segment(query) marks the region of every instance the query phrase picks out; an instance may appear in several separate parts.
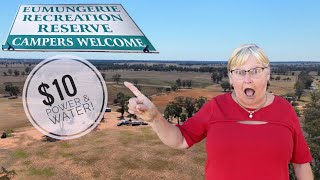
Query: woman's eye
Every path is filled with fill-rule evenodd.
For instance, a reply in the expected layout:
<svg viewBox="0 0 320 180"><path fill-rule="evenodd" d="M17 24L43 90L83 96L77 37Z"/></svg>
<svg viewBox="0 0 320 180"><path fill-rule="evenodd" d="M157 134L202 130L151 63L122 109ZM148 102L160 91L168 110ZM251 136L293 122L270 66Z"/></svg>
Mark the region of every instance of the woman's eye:
<svg viewBox="0 0 320 180"><path fill-rule="evenodd" d="M259 69L253 69L252 72L254 74L258 74L260 72Z"/></svg>
<svg viewBox="0 0 320 180"><path fill-rule="evenodd" d="M235 75L244 76L245 76L246 72L247 71L241 70L235 70L234 73Z"/></svg>

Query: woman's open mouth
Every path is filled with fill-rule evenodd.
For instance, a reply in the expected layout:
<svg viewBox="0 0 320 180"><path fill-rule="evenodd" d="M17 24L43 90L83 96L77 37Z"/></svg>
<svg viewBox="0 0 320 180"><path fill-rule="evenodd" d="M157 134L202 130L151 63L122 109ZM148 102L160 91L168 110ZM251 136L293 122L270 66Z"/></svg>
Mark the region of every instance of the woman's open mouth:
<svg viewBox="0 0 320 180"><path fill-rule="evenodd" d="M245 88L244 93L245 93L247 97L253 97L255 93L255 90L251 88Z"/></svg>

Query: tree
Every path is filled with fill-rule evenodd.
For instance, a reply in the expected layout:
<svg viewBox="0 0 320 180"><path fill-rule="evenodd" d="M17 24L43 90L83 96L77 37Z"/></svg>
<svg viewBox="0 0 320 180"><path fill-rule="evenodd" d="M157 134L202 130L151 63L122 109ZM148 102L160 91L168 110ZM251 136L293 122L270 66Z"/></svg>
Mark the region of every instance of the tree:
<svg viewBox="0 0 320 180"><path fill-rule="evenodd" d="M121 114L120 119L124 119L124 114L128 109L127 104L128 106L128 101L130 98L130 97L121 92L120 92L116 95L116 99L114 101L117 105L118 103L119 109L118 107L117 112L120 112Z"/></svg>
<svg viewBox="0 0 320 180"><path fill-rule="evenodd" d="M217 78L218 82L217 82L218 84L221 80L222 82L223 75L220 73L219 72Z"/></svg>
<svg viewBox="0 0 320 180"><path fill-rule="evenodd" d="M157 87L156 90L158 94L161 93L162 93L164 88L162 87Z"/></svg>
<svg viewBox="0 0 320 180"><path fill-rule="evenodd" d="M185 102L185 98L182 96L177 96L179 97L175 97L175 99L174 99L177 104L182 107L184 107Z"/></svg>
<svg viewBox="0 0 320 180"><path fill-rule="evenodd" d="M176 80L176 85L179 89L181 87L182 83L180 78Z"/></svg>
<svg viewBox="0 0 320 180"><path fill-rule="evenodd" d="M121 78L121 75L120 74L116 74L112 76L113 80L114 81L118 84Z"/></svg>
<svg viewBox="0 0 320 180"><path fill-rule="evenodd" d="M295 84L294 86L295 90L295 94L298 98L299 101L300 99L304 89L304 83L303 82L298 80Z"/></svg>
<svg viewBox="0 0 320 180"><path fill-rule="evenodd" d="M214 84L215 83L219 83L221 80L222 82L223 74L215 71L215 72L212 73L211 78Z"/></svg>
<svg viewBox="0 0 320 180"><path fill-rule="evenodd" d="M12 83L8 83L5 87L5 91L9 93L11 97L12 96L16 96L20 93L20 89L16 86L15 87Z"/></svg>
<svg viewBox="0 0 320 180"><path fill-rule="evenodd" d="M14 71L14 75L17 76L21 75L20 74L20 72L19 71L15 69Z"/></svg>
<svg viewBox="0 0 320 180"><path fill-rule="evenodd" d="M8 74L11 75L12 75L13 72L12 69L8 69Z"/></svg>
<svg viewBox="0 0 320 180"><path fill-rule="evenodd" d="M189 88L191 88L192 84L192 81L190 80L186 80L186 86Z"/></svg>
<svg viewBox="0 0 320 180"><path fill-rule="evenodd" d="M307 134L306 138L311 152L314 160L311 164L313 171L314 175L314 179L320 179L320 95L319 91L316 91L311 94L311 102L307 104L305 109L304 112L305 117L303 129Z"/></svg>
<svg viewBox="0 0 320 180"><path fill-rule="evenodd" d="M217 82L218 78L218 73L217 72L213 72L211 76L212 82L215 83Z"/></svg>
<svg viewBox="0 0 320 180"><path fill-rule="evenodd" d="M298 76L298 80L302 82L303 82L304 86L304 89L308 89L311 85L313 81L312 78L308 73L309 72L302 71Z"/></svg>
<svg viewBox="0 0 320 180"><path fill-rule="evenodd" d="M180 117L181 121L181 122L185 122L186 118L187 120L187 115L183 113L182 113Z"/></svg>
<svg viewBox="0 0 320 180"><path fill-rule="evenodd" d="M207 98L206 98L202 96L197 99L196 100L196 112L200 110L203 105L204 105L207 100Z"/></svg>
<svg viewBox="0 0 320 180"><path fill-rule="evenodd" d="M228 90L230 91L231 86L229 82L230 81L224 81L220 84L223 89L223 90L225 93L227 89Z"/></svg>
<svg viewBox="0 0 320 180"><path fill-rule="evenodd" d="M169 113L169 109L168 111L167 108L169 106L167 106L164 112L164 118L169 122L171 122L170 117L171 117Z"/></svg>
<svg viewBox="0 0 320 180"><path fill-rule="evenodd" d="M186 80L183 80L182 83L182 87L185 88L186 84Z"/></svg>
<svg viewBox="0 0 320 180"><path fill-rule="evenodd" d="M139 79L134 79L133 82L135 86L137 86L139 81L137 80Z"/></svg>
<svg viewBox="0 0 320 180"><path fill-rule="evenodd" d="M177 123L180 124L180 117L183 110L182 108L177 102L171 101L166 107L164 113L165 117L170 117L170 118L172 122L172 117L176 118L177 119Z"/></svg>
<svg viewBox="0 0 320 180"><path fill-rule="evenodd" d="M191 97L186 97L185 100L185 109L187 113L188 118L192 117L192 116L196 109L195 106L195 99Z"/></svg>
<svg viewBox="0 0 320 180"><path fill-rule="evenodd" d="M177 91L178 88L177 85L172 85L171 88L173 91Z"/></svg>
<svg viewBox="0 0 320 180"><path fill-rule="evenodd" d="M28 75L31 71L31 68L30 67L26 67L25 70L25 71Z"/></svg>
<svg viewBox="0 0 320 180"><path fill-rule="evenodd" d="M171 102L171 104L173 111L174 116L177 120L177 123L180 124L180 117L183 110L181 106L177 103L173 102Z"/></svg>
<svg viewBox="0 0 320 180"><path fill-rule="evenodd" d="M170 122L172 122L172 121L174 114L174 110L172 105L170 104L168 104L165 109L164 111L164 115L165 119L166 119Z"/></svg>

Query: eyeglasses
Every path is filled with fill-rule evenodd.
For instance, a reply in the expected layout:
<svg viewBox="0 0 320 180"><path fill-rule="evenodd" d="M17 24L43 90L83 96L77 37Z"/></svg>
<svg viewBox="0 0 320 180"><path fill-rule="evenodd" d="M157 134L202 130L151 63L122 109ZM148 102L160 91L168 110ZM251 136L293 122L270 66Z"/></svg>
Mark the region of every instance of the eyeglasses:
<svg viewBox="0 0 320 180"><path fill-rule="evenodd" d="M242 70L238 69L232 70L230 72L233 76L236 79L240 80L244 79L245 76L247 72L248 72L251 78L256 79L260 78L261 77L263 73L262 73L264 69L269 68L267 67L256 67L258 68L254 68L247 70Z"/></svg>

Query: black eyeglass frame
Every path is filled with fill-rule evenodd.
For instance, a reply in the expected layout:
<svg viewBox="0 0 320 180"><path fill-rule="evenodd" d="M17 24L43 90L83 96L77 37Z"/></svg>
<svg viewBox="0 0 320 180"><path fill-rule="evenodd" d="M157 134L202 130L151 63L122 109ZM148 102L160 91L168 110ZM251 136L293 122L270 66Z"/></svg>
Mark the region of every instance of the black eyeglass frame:
<svg viewBox="0 0 320 180"><path fill-rule="evenodd" d="M261 68L263 73L264 69L270 68L268 66L266 67L258 67L247 70L242 70L240 71L244 71L246 74L248 72L250 74L249 72L254 69ZM232 74L235 70L239 70L241 69L236 69L228 71Z"/></svg>

